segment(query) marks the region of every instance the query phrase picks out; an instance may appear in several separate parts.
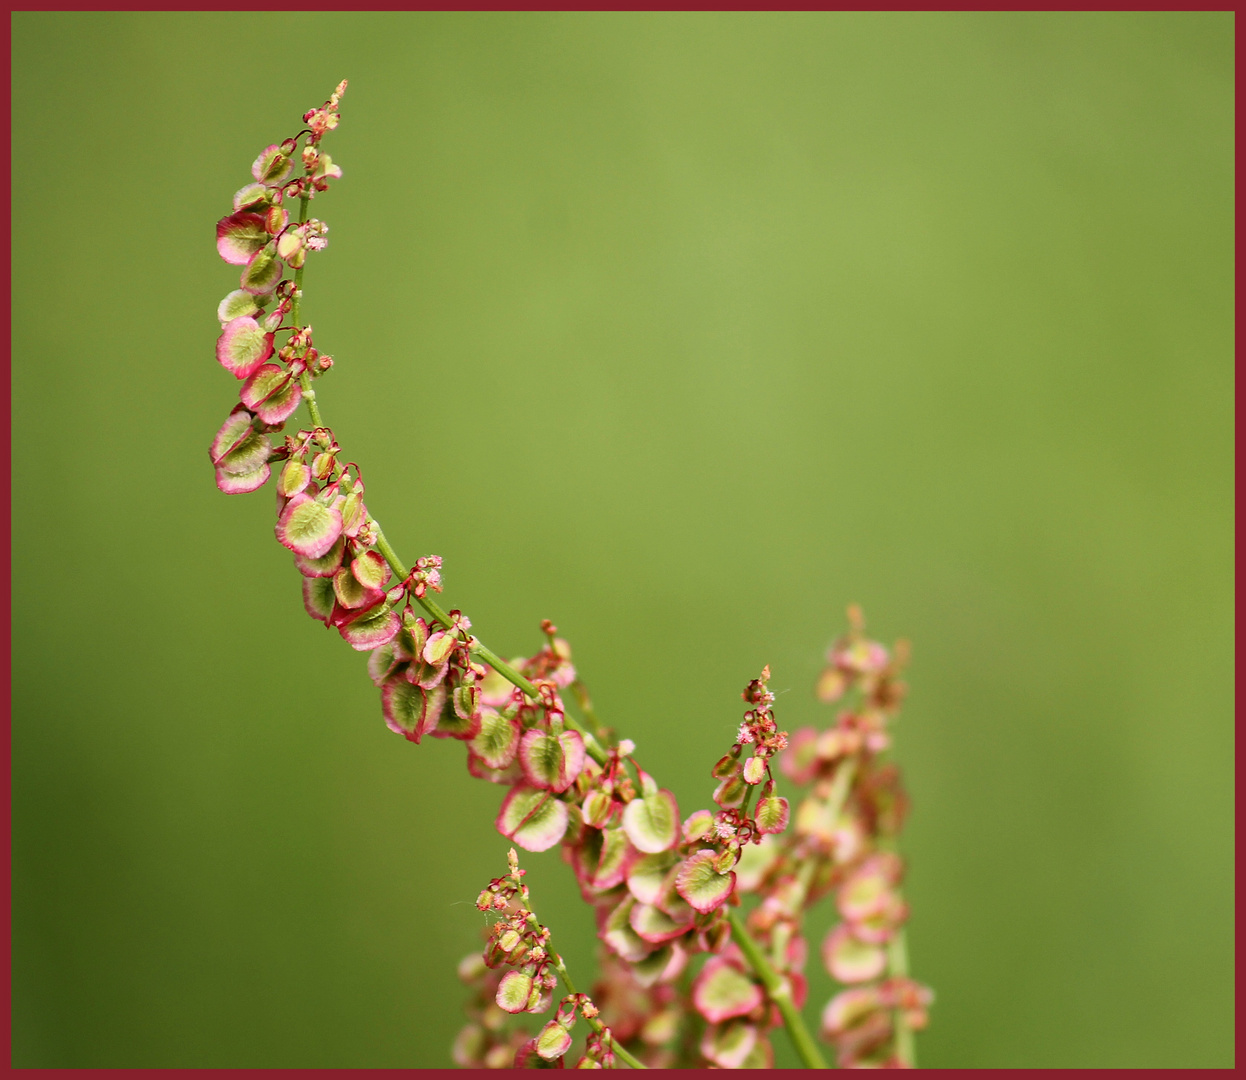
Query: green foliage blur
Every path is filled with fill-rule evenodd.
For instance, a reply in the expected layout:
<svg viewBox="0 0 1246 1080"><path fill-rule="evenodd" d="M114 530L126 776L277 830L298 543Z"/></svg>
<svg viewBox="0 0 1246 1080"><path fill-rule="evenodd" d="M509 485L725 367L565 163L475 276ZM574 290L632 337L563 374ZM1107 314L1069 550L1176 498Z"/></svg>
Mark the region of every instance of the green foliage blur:
<svg viewBox="0 0 1246 1080"><path fill-rule="evenodd" d="M784 727L828 722L810 689L848 601L861 602L875 636L912 639L911 695L896 735L915 809L905 836L913 972L938 994L918 1058L926 1066L1230 1066L1233 1060L1232 16L1228 14L17 14L13 16L13 1065L31 1067L444 1066L462 1014L454 963L480 943L476 891L504 869L507 844L491 827L503 790L468 777L457 742L409 744L386 730L362 657L304 615L291 556L273 540L273 489L231 498L216 492L206 449L239 389L214 360L215 306L238 278L214 253L213 229L261 148L299 130L299 117L349 76L341 126L323 144L346 175L314 208L331 226L329 249L308 260L305 312L337 367L318 387L326 418L367 479L369 504L404 558L444 556L447 605L467 610L483 640L511 657L540 647L539 619L558 623L601 711L690 812L710 800L709 767L733 740L743 685L769 662ZM537 910L582 982L593 969L592 919L555 852L525 858ZM812 1020L832 989L815 956L829 913L814 915Z"/></svg>

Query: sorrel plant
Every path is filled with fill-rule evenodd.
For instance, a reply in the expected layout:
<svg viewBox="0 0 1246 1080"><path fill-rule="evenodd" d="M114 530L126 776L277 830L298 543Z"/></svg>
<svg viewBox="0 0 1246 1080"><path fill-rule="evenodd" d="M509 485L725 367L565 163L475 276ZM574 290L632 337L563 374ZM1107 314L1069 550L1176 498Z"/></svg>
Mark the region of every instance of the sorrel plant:
<svg viewBox="0 0 1246 1080"><path fill-rule="evenodd" d="M464 612L440 606L442 560L433 554L404 565L367 507L361 468L347 458L323 418L314 384L333 367L302 318L305 262L327 244L328 227L308 210L342 173L321 145L338 123L344 80L324 105L306 112L303 131L262 150L216 231L218 254L241 271L240 286L220 301L217 359L242 385L239 399L210 445L217 486L228 495L255 491L277 472L277 540L292 552L307 613L364 653L388 727L417 745L425 735L464 742L468 772L505 789L495 827L518 847L534 853L559 846L597 920L601 971L590 995L578 992L547 928L537 921L514 847L506 874L483 889L477 907L494 915L485 950L460 964L460 977L473 989L469 1022L454 1042L453 1058L466 1067L560 1066L572 1051L575 1023L586 1021L579 1067L757 1067L773 1063L771 1032L782 1025L805 1066L827 1067L821 1049L804 1022L807 910L829 895L840 918L821 943L820 961L843 988L824 1006L819 1033L842 1066L914 1066L914 1033L925 1025L931 992L908 977L901 859L894 846L908 806L896 766L884 760L903 691L904 646L890 651L865 636L860 611L850 607L848 632L831 646L815 696L838 709L828 727L787 733L777 727L767 668L743 690L745 710L733 745L708 753L714 807L682 817L675 796L639 764L634 743L603 728L557 628L544 620L540 650L508 662L484 645ZM536 1034L512 1025L517 1014L549 1012L559 983L564 991L554 1015ZM803 793L795 806L776 789L775 764ZM310 425L274 440L304 404Z"/></svg>

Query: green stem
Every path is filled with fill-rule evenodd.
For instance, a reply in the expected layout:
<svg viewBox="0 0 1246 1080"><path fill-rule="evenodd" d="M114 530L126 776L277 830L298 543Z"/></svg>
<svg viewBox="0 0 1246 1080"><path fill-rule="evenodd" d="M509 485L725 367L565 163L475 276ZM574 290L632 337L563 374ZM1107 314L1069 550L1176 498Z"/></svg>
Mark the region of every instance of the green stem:
<svg viewBox="0 0 1246 1080"><path fill-rule="evenodd" d="M538 690L531 682L476 638L471 651L481 660L490 666L525 694L535 700L539 697ZM603 765L609 760L609 753L604 749L591 732L571 716L564 714L566 726L580 733L584 741L586 750L597 763ZM400 580L405 579L409 572L385 536L379 524L374 520L377 548ZM449 628L452 624L449 614L428 595L414 598L429 615L444 627Z"/></svg>
<svg viewBox="0 0 1246 1080"><path fill-rule="evenodd" d="M300 375L300 385L303 396L307 403L312 425L317 428L324 426L309 373L305 369ZM298 267L295 273L291 310L291 319L294 329L300 328L300 312L304 266ZM300 211L298 225L306 223L310 196L305 192L300 198Z"/></svg>
<svg viewBox="0 0 1246 1080"><path fill-rule="evenodd" d="M746 791L745 798L739 809L741 816L747 819L749 812L750 804L757 785L749 785Z"/></svg>
<svg viewBox="0 0 1246 1080"><path fill-rule="evenodd" d="M829 1067L805 1024L804 1020L793 999L789 982L777 973L766 958L758 945L748 933L738 913L731 909L728 914L733 939L761 981L769 997L779 1009L785 1027L798 1055L807 1068L824 1069Z"/></svg>
<svg viewBox="0 0 1246 1080"><path fill-rule="evenodd" d="M827 815L829 820L834 821L838 818L848 797L859 766L859 758L854 755L844 760L835 774L830 791L826 799Z"/></svg>
<svg viewBox="0 0 1246 1080"><path fill-rule="evenodd" d="M788 902L788 910L794 914L798 920L805 905L807 894L819 865L819 859L815 856L806 859L799 864L795 886ZM781 921L774 927L771 953L774 965L783 966L787 948L790 941L790 926L786 921Z"/></svg>
<svg viewBox="0 0 1246 1080"><path fill-rule="evenodd" d="M830 820L837 819L849 795L859 764L859 758L853 755L842 762L834 778L826 799L826 806ZM788 911L794 916L799 917L818 868L820 857L815 853L799 862L796 878L796 888L788 899ZM776 928L771 951L775 965L782 966L788 942L788 935L783 931L785 923ZM799 1049L799 1036L792 1027L788 1027L789 1033ZM809 1039L808 1032L803 1030L803 1022L801 1028L804 1038ZM748 950L741 944L742 949L748 956ZM785 1027L788 1018L784 1013ZM760 976L760 970L754 966Z"/></svg>
<svg viewBox="0 0 1246 1080"><path fill-rule="evenodd" d="M613 1033L596 1018L585 1017L586 1021L597 1034L608 1036L610 1046L618 1057L634 1069L647 1069L645 1065L636 1058L615 1039ZM553 952L552 957L553 964L569 994L574 994L578 993L559 954Z"/></svg>
<svg viewBox="0 0 1246 1080"><path fill-rule="evenodd" d="M644 1065L616 1041L612 1033L598 1018L585 1016L585 1020L599 1036L607 1036L614 1052L633 1069L646 1069ZM572 995L579 994L559 953L550 950L550 960L558 974L568 994ZM526 886L520 885L524 905L527 909L527 921L539 936L543 929L531 907L530 895Z"/></svg>
<svg viewBox="0 0 1246 1080"><path fill-rule="evenodd" d="M571 683L571 688L581 712L596 736L602 739L604 732L604 727L596 714L586 686L578 677Z"/></svg>
<svg viewBox="0 0 1246 1080"><path fill-rule="evenodd" d="M895 1056L906 1067L916 1068L915 1032L906 1022L903 1010L897 1008L893 1013ZM909 966L905 928L899 927L888 946L887 952L888 978L908 978ZM884 835L879 838L878 845L879 850L897 852L897 838L893 835Z"/></svg>
<svg viewBox="0 0 1246 1080"><path fill-rule="evenodd" d="M915 1034L913 1030L905 1021L903 1011L896 1009L893 1016L895 1031L895 1047L897 1059L905 1066L916 1067ZM888 953L889 977L908 977L908 960L905 930L900 928L890 942Z"/></svg>

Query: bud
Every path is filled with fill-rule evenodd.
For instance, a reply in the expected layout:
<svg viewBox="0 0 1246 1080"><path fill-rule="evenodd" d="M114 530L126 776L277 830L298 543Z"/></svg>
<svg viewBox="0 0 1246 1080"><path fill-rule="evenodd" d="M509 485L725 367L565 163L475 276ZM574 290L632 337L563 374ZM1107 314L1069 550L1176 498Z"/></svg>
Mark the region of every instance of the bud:
<svg viewBox="0 0 1246 1080"><path fill-rule="evenodd" d="M310 481L311 475L310 469L300 459L291 457L283 468L279 478L278 487L284 497L290 498L304 490Z"/></svg>
<svg viewBox="0 0 1246 1080"><path fill-rule="evenodd" d="M481 688L473 684L464 684L454 688L452 692L452 700L454 711L459 718L465 721L477 720L481 718L480 705Z"/></svg>
<svg viewBox="0 0 1246 1080"><path fill-rule="evenodd" d="M712 797L719 806L725 809L738 807L743 803L748 786L738 777L730 777L723 780L715 791Z"/></svg>
<svg viewBox="0 0 1246 1080"><path fill-rule="evenodd" d="M261 210L272 200L270 191L262 184L250 184L240 189L234 194L233 203L235 211L250 210Z"/></svg>
<svg viewBox="0 0 1246 1080"><path fill-rule="evenodd" d="M289 223L289 212L280 207L273 206L265 213L265 220L266 228L269 234L275 236Z"/></svg>
<svg viewBox="0 0 1246 1080"><path fill-rule="evenodd" d="M595 828L602 829L607 824L614 810L614 801L609 794L601 790L595 790L588 795L584 801L582 810L585 823Z"/></svg>
<svg viewBox="0 0 1246 1080"><path fill-rule="evenodd" d="M343 522L343 531L347 536L355 537L367 518L366 507L361 497L356 493L352 491L346 498L341 510Z"/></svg>
<svg viewBox="0 0 1246 1080"><path fill-rule="evenodd" d="M257 182L272 185L277 185L283 182L289 176L292 169L292 162L289 156L283 153L281 147L277 145L271 145L262 151L253 164L252 173Z"/></svg>
<svg viewBox="0 0 1246 1080"><path fill-rule="evenodd" d="M502 952L509 954L521 943L521 935L512 928L505 931L499 939L497 943Z"/></svg>
<svg viewBox="0 0 1246 1080"><path fill-rule="evenodd" d="M764 778L766 771L766 761L762 756L754 755L749 758L743 769L743 779L747 784L754 785L758 783Z"/></svg>
<svg viewBox="0 0 1246 1080"><path fill-rule="evenodd" d="M335 455L329 452L323 452L316 455L311 466L312 475L318 480L327 479L331 474L336 463Z"/></svg>

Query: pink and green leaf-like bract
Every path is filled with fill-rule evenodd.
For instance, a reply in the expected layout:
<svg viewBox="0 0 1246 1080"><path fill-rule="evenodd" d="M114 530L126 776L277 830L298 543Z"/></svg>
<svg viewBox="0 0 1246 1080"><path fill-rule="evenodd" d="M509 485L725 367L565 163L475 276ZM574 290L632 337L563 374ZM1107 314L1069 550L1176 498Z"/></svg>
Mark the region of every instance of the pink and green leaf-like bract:
<svg viewBox="0 0 1246 1080"><path fill-rule="evenodd" d="M249 379L273 353L273 334L264 331L253 317L243 315L231 320L224 328L217 344L216 354L219 363L239 379Z"/></svg>
<svg viewBox="0 0 1246 1080"><path fill-rule="evenodd" d="M244 266L271 239L266 228L264 218L257 214L244 211L229 215L218 222L216 232L218 253L229 264Z"/></svg>
<svg viewBox="0 0 1246 1080"><path fill-rule="evenodd" d="M302 393L298 383L277 364L262 364L249 378L243 388L240 396L243 403L266 425L279 425L292 415L301 403Z"/></svg>
<svg viewBox="0 0 1246 1080"><path fill-rule="evenodd" d="M716 867L717 857L712 850L701 850L689 857L681 866L676 881L678 894L695 910L704 914L713 911L726 901L734 889L735 875L732 870L721 874Z"/></svg>
<svg viewBox="0 0 1246 1080"><path fill-rule="evenodd" d="M693 997L701 1014L712 1023L720 1023L731 1018L748 1015L762 1003L764 995L761 987L745 973L741 964L732 958L714 957L705 966L693 989Z"/></svg>
<svg viewBox="0 0 1246 1080"><path fill-rule="evenodd" d="M542 852L554 846L562 839L568 825L568 812L566 803L554 798L550 792L524 785L515 786L503 802L496 821L498 831L529 852Z"/></svg>
<svg viewBox="0 0 1246 1080"><path fill-rule="evenodd" d="M501 715L491 707L483 709L480 729L470 742L471 751L490 769L504 769L515 761L520 739L519 727L514 721Z"/></svg>
<svg viewBox="0 0 1246 1080"><path fill-rule="evenodd" d="M256 159L252 167L252 174L256 181L268 186L281 184L292 173L293 163L279 145L273 145L264 149Z"/></svg>
<svg viewBox="0 0 1246 1080"><path fill-rule="evenodd" d="M334 507L325 505L310 495L300 493L289 500L276 526L277 539L297 555L309 558L318 558L328 553L342 534L342 521L340 512Z"/></svg>
<svg viewBox="0 0 1246 1080"><path fill-rule="evenodd" d="M396 636L401 625L399 616L383 603L378 606L370 608L338 626L340 634L357 651L370 651L386 644Z"/></svg>
<svg viewBox="0 0 1246 1080"><path fill-rule="evenodd" d="M229 416L218 432L210 448L210 455L214 465L225 472L236 475L252 472L266 463L272 448L268 438L255 430L252 414L243 409L238 409Z"/></svg>
<svg viewBox="0 0 1246 1080"><path fill-rule="evenodd" d="M273 292L283 273L283 264L273 247L267 245L255 251L250 257L240 276L241 289L258 296L265 296Z"/></svg>
<svg viewBox="0 0 1246 1080"><path fill-rule="evenodd" d="M623 827L632 843L639 851L649 854L654 854L668 850L675 844L679 830L679 816L675 797L668 791L659 791L650 795L632 800L624 810L622 821Z"/></svg>
<svg viewBox="0 0 1246 1080"><path fill-rule="evenodd" d="M382 686L382 709L387 725L394 731L417 743L436 726L444 704L444 690L439 687L430 691L411 684L400 676L390 676Z"/></svg>
<svg viewBox="0 0 1246 1080"><path fill-rule="evenodd" d="M881 944L868 944L859 940L852 932L851 925L847 923L840 923L828 935L823 944L822 957L827 971L839 982L846 985L870 981L881 976L886 969L886 954Z"/></svg>
<svg viewBox="0 0 1246 1080"><path fill-rule="evenodd" d="M532 729L524 733L519 748L520 763L528 782L534 786L560 793L566 790L580 774L585 758L584 744L581 736L576 731L564 731L557 734Z"/></svg>
<svg viewBox="0 0 1246 1080"><path fill-rule="evenodd" d="M510 971L503 977L496 996L497 1005L507 1013L518 1013L527 1011L533 990L533 981L529 974L519 971Z"/></svg>
<svg viewBox="0 0 1246 1080"><path fill-rule="evenodd" d="M241 289L237 289L226 295L218 305L217 317L223 328L231 321L240 317L251 317L261 313L263 309L256 296Z"/></svg>

